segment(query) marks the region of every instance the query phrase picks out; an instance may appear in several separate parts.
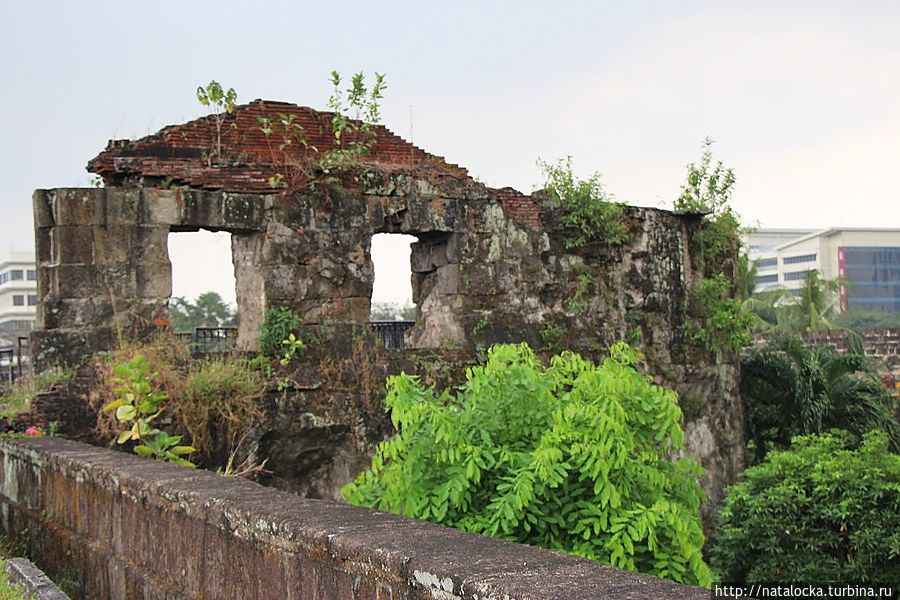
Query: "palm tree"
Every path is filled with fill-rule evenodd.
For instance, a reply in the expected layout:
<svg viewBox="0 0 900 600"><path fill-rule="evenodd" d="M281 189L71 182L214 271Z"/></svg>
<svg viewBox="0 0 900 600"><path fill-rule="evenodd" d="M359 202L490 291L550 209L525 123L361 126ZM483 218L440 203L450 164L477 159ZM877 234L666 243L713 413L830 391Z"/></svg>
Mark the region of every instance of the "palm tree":
<svg viewBox="0 0 900 600"><path fill-rule="evenodd" d="M747 306L758 318L757 331L769 331L784 334L795 334L803 332L829 329L833 328L833 320L839 311L839 293L844 282L840 278L832 279L823 279L817 270L810 270L805 274L803 287L793 292L784 288L771 289L755 294L747 300Z"/></svg>
<svg viewBox="0 0 900 600"><path fill-rule="evenodd" d="M804 285L801 289L800 301L797 305L806 331L828 329L832 327L831 320L839 311L839 294L842 284L840 279L824 279L820 277L819 271L814 269L807 272L804 281Z"/></svg>
<svg viewBox="0 0 900 600"><path fill-rule="evenodd" d="M760 349L752 350L742 357L741 395L744 402L748 438L753 444L749 451L751 464L761 461L769 450L789 448L791 437L802 434L820 433L833 428L846 430L858 437L872 429L881 429L888 433L894 451L900 451L900 427L893 413L894 400L882 384L863 353L861 337L851 334L851 349L845 354L840 354L831 346L808 348L796 337L779 337Z"/></svg>

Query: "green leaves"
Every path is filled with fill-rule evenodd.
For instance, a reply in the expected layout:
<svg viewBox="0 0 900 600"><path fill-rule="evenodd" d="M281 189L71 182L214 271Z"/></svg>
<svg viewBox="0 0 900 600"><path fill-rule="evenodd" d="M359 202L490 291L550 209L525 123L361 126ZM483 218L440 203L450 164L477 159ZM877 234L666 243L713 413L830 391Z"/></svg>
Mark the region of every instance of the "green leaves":
<svg viewBox="0 0 900 600"><path fill-rule="evenodd" d="M300 326L300 319L289 307L273 307L266 311L263 322L260 327L259 346L261 353L266 356L283 358L286 346L283 342L290 339L291 334L297 340L296 334Z"/></svg>
<svg viewBox="0 0 900 600"><path fill-rule="evenodd" d="M887 436L882 432L869 432L858 447L852 437L843 432L793 437L790 451L771 451L762 463L744 471L741 482L728 489L725 504L719 515L720 526L709 556L723 580L746 583L813 581L825 583L900 582L900 456L889 451Z"/></svg>
<svg viewBox="0 0 900 600"><path fill-rule="evenodd" d="M576 248L594 240L602 241L610 245L620 244L627 240L629 234L625 219L624 205L613 200L611 195L605 191L600 181L600 176L597 172L585 180L579 180L574 176L571 156L551 164L538 159L538 165L544 172L546 179L545 189L563 210L560 220L570 231L565 240L566 248Z"/></svg>
<svg viewBox="0 0 900 600"><path fill-rule="evenodd" d="M712 277L701 279L696 294L696 300L704 317L703 327L695 330L686 326L686 331L692 339L705 344L708 350L712 352L728 351L739 352L752 341L752 331L756 320L740 299L731 297L731 282L724 274L720 273Z"/></svg>
<svg viewBox="0 0 900 600"><path fill-rule="evenodd" d="M682 447L681 416L674 392L652 385L646 375L635 369L636 352L624 344L613 346L610 358L597 366L570 352L559 354L545 368L526 344L492 346L485 364L469 368L465 385L455 392L424 388L417 377L403 374L389 379L385 401L398 434L378 447L371 468L342 490L349 502L476 532L555 549L649 573L663 574L682 581L708 585L711 576L699 553L704 539L698 513L703 495L698 482L702 470L690 459L670 459L670 452Z"/></svg>
<svg viewBox="0 0 900 600"><path fill-rule="evenodd" d="M226 92L219 82L211 80L205 88L201 86L197 88L196 93L197 98L201 105L209 107L217 112L225 112L230 114L234 110L237 98L237 94L233 88L229 88Z"/></svg>
<svg viewBox="0 0 900 600"><path fill-rule="evenodd" d="M131 441L141 441L132 449L140 456L147 457L151 456L186 466L196 466L180 457L196 451L191 446L177 446L181 442L182 436L172 436L150 425L162 412L161 403L167 399L166 393L154 392L152 384L158 373L151 372L149 363L141 354L137 354L129 362L116 365L113 369L116 398L101 408L103 412L115 412L116 420L123 424L131 423L131 427L119 433L117 443L121 445Z"/></svg>
<svg viewBox="0 0 900 600"><path fill-rule="evenodd" d="M330 81L334 89L328 100L328 107L333 113L331 123L334 140L334 148L324 153L321 162L321 167L326 171L343 169L353 165L360 157L368 154L377 140L374 125L380 121L380 102L387 87L384 74L375 73L375 80L371 88L366 85L364 73L359 72L351 76L350 86L346 89L341 89L342 77L338 71L332 71Z"/></svg>
<svg viewBox="0 0 900 600"><path fill-rule="evenodd" d="M852 343L849 353L840 354L830 346L807 348L799 338L787 336L771 340L765 347L747 352L742 358L740 390L745 407L751 463L759 462L770 449L787 449L794 435L820 433L836 428L848 431L857 440L873 428L886 431L892 451L900 451L900 424L893 412L893 398L882 384L858 345Z"/></svg>

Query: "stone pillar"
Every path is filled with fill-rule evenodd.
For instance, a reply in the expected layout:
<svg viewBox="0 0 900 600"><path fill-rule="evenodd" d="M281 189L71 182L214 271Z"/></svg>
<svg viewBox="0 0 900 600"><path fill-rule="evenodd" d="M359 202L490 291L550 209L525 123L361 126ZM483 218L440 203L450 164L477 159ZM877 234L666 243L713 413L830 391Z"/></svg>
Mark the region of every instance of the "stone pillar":
<svg viewBox="0 0 900 600"><path fill-rule="evenodd" d="M116 348L121 338L135 336L155 327L155 319L164 316L165 303L171 292L171 272L166 243L169 225L142 222L143 200L140 189L39 189L34 195L39 306L36 330L33 335L33 350L36 369L40 371L55 364L73 366L95 351Z"/></svg>

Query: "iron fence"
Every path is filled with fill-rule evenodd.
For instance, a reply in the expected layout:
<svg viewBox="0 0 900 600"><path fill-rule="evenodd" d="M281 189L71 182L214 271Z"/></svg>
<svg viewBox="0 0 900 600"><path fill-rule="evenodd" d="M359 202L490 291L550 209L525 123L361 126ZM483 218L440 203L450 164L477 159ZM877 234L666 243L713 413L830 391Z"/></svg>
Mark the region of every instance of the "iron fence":
<svg viewBox="0 0 900 600"><path fill-rule="evenodd" d="M237 336L237 327L231 326L222 326L218 327L197 327L191 332L175 332L175 339L190 344L192 353L201 354L221 352L228 352L234 349Z"/></svg>
<svg viewBox="0 0 900 600"><path fill-rule="evenodd" d="M405 333L415 325L415 321L371 321L369 325L376 338L381 341L385 348L392 349L401 349L405 347Z"/></svg>

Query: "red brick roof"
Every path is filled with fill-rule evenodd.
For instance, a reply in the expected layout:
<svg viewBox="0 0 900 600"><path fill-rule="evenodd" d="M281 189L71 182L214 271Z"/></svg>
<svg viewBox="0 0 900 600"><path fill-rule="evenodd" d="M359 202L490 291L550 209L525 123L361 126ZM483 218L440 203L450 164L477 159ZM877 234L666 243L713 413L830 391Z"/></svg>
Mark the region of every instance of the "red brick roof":
<svg viewBox="0 0 900 600"><path fill-rule="evenodd" d="M216 144L215 118L208 116L180 125L169 126L155 134L136 140L111 140L106 149L88 163L87 170L112 180L138 176L165 179L175 184L207 189L249 193L272 191L269 177L292 170L284 164L303 165L335 147L331 126L333 114L287 103L256 100L248 104L236 107L233 113L225 116L221 129L222 157L214 157L211 164L207 157ZM362 157L361 162L387 169L408 169L428 174L469 179L466 169L451 164L418 148L379 125L375 127L376 141L369 154ZM308 148L295 141L283 151L279 149L284 137L282 125L275 125L268 137L264 134L259 118L268 118L277 123L280 115L293 116L293 123L301 125Z"/></svg>

